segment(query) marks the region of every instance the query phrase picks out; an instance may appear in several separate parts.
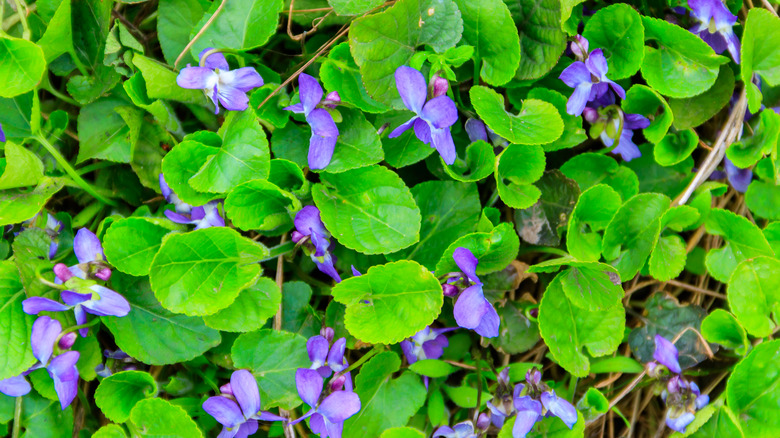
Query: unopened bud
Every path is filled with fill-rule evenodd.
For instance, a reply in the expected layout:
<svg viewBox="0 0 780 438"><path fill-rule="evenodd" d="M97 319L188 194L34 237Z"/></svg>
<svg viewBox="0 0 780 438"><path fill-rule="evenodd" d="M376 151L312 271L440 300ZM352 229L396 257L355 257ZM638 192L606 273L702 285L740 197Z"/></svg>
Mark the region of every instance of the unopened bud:
<svg viewBox="0 0 780 438"><path fill-rule="evenodd" d="M232 388L230 383L226 383L220 387L220 390L221 394L226 395L232 396L234 395L232 389Z"/></svg>
<svg viewBox="0 0 780 438"><path fill-rule="evenodd" d="M588 55L589 43L587 39L580 35L577 35L571 43L571 49L573 53L578 60L583 61Z"/></svg>
<svg viewBox="0 0 780 438"><path fill-rule="evenodd" d="M291 235L292 240L294 243L298 243L299 242L304 238L307 237L301 233L297 231L293 231Z"/></svg>
<svg viewBox="0 0 780 438"><path fill-rule="evenodd" d="M66 265L62 263L59 263L54 266L53 270L58 279L59 279L64 283L74 276Z"/></svg>
<svg viewBox="0 0 780 438"><path fill-rule="evenodd" d="M328 342L329 343L331 343L334 337L335 333L333 329L329 327L323 327L320 332L320 335L324 337Z"/></svg>
<svg viewBox="0 0 780 438"><path fill-rule="evenodd" d="M541 372L535 368L532 368L527 372L526 376L526 380L529 384L530 385L535 386L539 384L541 380Z"/></svg>
<svg viewBox="0 0 780 438"><path fill-rule="evenodd" d="M110 268L101 268L93 275L98 278L104 281L108 281L110 278L112 274L112 272Z"/></svg>
<svg viewBox="0 0 780 438"><path fill-rule="evenodd" d="M458 287L450 284L444 284L442 285L443 295L446 296L451 297L455 297L459 292L459 291Z"/></svg>
<svg viewBox="0 0 780 438"><path fill-rule="evenodd" d="M481 431L487 430L490 425L491 420L489 416L485 413L481 413L478 418L477 421L476 428L479 430L483 430Z"/></svg>
<svg viewBox="0 0 780 438"><path fill-rule="evenodd" d="M433 90L432 94L434 98L444 95L448 92L449 84L447 80L437 75L434 75L432 82L433 84Z"/></svg>
<svg viewBox="0 0 780 438"><path fill-rule="evenodd" d="M599 118L598 110L594 108L589 107L585 107L582 113L584 119L588 122L592 124L596 122Z"/></svg>
<svg viewBox="0 0 780 438"><path fill-rule="evenodd" d="M331 91L333 92L328 93L323 103L327 106L331 108L335 108L337 105L341 103L341 99L339 93L336 91Z"/></svg>
<svg viewBox="0 0 780 438"><path fill-rule="evenodd" d="M339 376L333 379L332 379L330 383L330 387L331 391L338 391L342 389L343 388L346 381L346 375L337 375Z"/></svg>
<svg viewBox="0 0 780 438"><path fill-rule="evenodd" d="M76 332L68 332L61 336L58 343L58 347L63 350L70 349L74 344L77 338Z"/></svg>

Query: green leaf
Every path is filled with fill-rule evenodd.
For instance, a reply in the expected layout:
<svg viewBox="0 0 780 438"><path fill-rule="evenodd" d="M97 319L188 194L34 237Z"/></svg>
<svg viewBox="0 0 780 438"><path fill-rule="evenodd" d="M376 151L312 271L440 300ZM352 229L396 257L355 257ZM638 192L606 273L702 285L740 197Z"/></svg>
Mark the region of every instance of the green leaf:
<svg viewBox="0 0 780 438"><path fill-rule="evenodd" d="M701 426L688 436L692 438L727 437L744 438L744 434L738 418L728 406L719 406L705 421ZM701 414L706 414L706 409L711 406L715 409L714 405L712 404L697 413L695 421L689 425L689 431L695 427ZM671 437L678 438L676 433Z"/></svg>
<svg viewBox="0 0 780 438"><path fill-rule="evenodd" d="M152 261L161 245L163 237L172 231L172 223L166 219L157 219L133 217L114 221L103 238L103 246L108 262L122 272L137 276L148 275Z"/></svg>
<svg viewBox="0 0 780 438"><path fill-rule="evenodd" d="M702 336L709 342L719 344L730 349L735 349L738 354L745 355L750 347L745 329L740 323L734 315L722 309L715 309L702 321L701 328Z"/></svg>
<svg viewBox="0 0 780 438"><path fill-rule="evenodd" d="M334 300L346 305L345 326L351 334L363 342L375 344L393 344L413 335L431 323L439 314L443 301L440 284L428 269L412 261L400 261L372 267L364 275L350 278L338 283L331 291Z"/></svg>
<svg viewBox="0 0 780 438"><path fill-rule="evenodd" d="M479 1L461 0L454 0L463 15L463 41L474 47L474 59L482 61L480 76L487 83L494 86L501 86L512 80L520 63L521 55L520 41L514 22L507 6L500 0L483 0Z"/></svg>
<svg viewBox="0 0 780 438"><path fill-rule="evenodd" d="M324 224L340 243L349 248L368 254L375 254L393 252L409 246L418 241L421 220L420 211L415 203L411 193L397 174L383 167L371 166L335 174L321 174L321 183L312 187L312 195L316 205L320 210Z"/></svg>
<svg viewBox="0 0 780 438"><path fill-rule="evenodd" d="M722 236L726 243L723 247L710 249L706 257L705 262L708 272L719 281L726 284L739 263L745 260L761 256L768 256L772 257L775 255L766 238L758 227L746 218L729 211L715 208L711 210L706 222L706 229L708 233L715 235Z"/></svg>
<svg viewBox="0 0 780 438"><path fill-rule="evenodd" d="M328 0L328 4L332 7L335 13L342 16L347 15L359 15L370 10L382 5L384 1L380 0Z"/></svg>
<svg viewBox="0 0 780 438"><path fill-rule="evenodd" d="M207 48L227 48L243 51L254 49L263 46L276 31L280 13L284 3L280 0L237 0L226 3L217 17L213 20L195 43L190 50L194 58L203 50ZM214 2L191 32L190 39L203 28L216 12L221 4Z"/></svg>
<svg viewBox="0 0 780 438"><path fill-rule="evenodd" d="M405 108L395 85L394 73L398 67L407 64L414 54L418 46L427 44L440 53L455 45L461 39L463 24L460 11L452 0L399 0L391 7L381 12L357 19L350 25L349 38L352 56L359 67L363 82L369 95L378 102L400 109Z"/></svg>
<svg viewBox="0 0 780 438"><path fill-rule="evenodd" d="M225 202L225 209L234 226L244 230L262 230L266 231L277 230L287 231L292 227L294 215L292 213L300 210L301 205L297 198L268 181L257 179L242 184L230 191Z"/></svg>
<svg viewBox="0 0 780 438"><path fill-rule="evenodd" d="M613 357L607 357L593 360L591 364L590 372L598 374L601 373L628 373L637 374L644 371L644 366L631 357L621 356L615 356Z"/></svg>
<svg viewBox="0 0 780 438"><path fill-rule="evenodd" d="M72 20L72 10L70 2L62 1L50 21L43 36L37 41L37 45L43 50L45 62L50 63L64 53L69 53L73 59L77 56L73 43Z"/></svg>
<svg viewBox="0 0 780 438"><path fill-rule="evenodd" d="M746 86L749 108L752 113L757 113L760 108L762 98L761 91L752 81L754 74L758 74L770 86L780 85L780 56L776 49L780 41L780 19L774 14L761 8L754 8L747 14L741 47L741 77Z"/></svg>
<svg viewBox="0 0 780 438"><path fill-rule="evenodd" d="M390 108L370 97L361 79L360 71L351 54L349 44L345 42L335 46L324 60L320 68L320 78L327 90L338 90L340 96L343 101L353 105L364 112L375 113L382 113Z"/></svg>
<svg viewBox="0 0 780 438"><path fill-rule="evenodd" d="M109 424L102 427L95 432L92 436L92 438L126 438L127 436L124 430L121 426L114 424Z"/></svg>
<svg viewBox="0 0 780 438"><path fill-rule="evenodd" d="M0 98L0 122L6 135L7 139L28 137L32 135L31 122L33 99L34 92L18 96L12 99L4 98Z"/></svg>
<svg viewBox="0 0 780 438"><path fill-rule="evenodd" d="M134 104L152 114L162 127L170 131L177 132L181 132L182 128L181 123L175 113L171 104L163 100L154 100L149 98L146 91L146 84L141 73L137 73L123 83L123 87ZM144 124L141 129L141 134L138 140L143 143L142 139L150 133L159 132L160 125ZM162 151L159 147L155 151L158 155L162 155ZM137 153L140 145L136 145L136 151ZM157 137L164 137L163 134Z"/></svg>
<svg viewBox="0 0 780 438"><path fill-rule="evenodd" d="M645 46L645 58L641 68L642 74L649 86L664 95L676 98L682 98L691 97L702 93L709 89L716 81L720 64L728 63L728 58L716 55L711 47L696 35L683 28L660 19L643 17L646 40L656 40L658 48Z"/></svg>
<svg viewBox="0 0 780 438"><path fill-rule="evenodd" d="M476 271L479 276L504 269L515 259L519 250L519 239L510 223L501 223L490 232L481 232L469 234L453 242L446 250L437 264L435 272L443 273L460 271L452 257L455 250L459 247L464 247L470 250L479 261Z"/></svg>
<svg viewBox="0 0 780 438"><path fill-rule="evenodd" d="M445 377L455 372L457 369L448 363L441 360L431 359L423 359L411 364L409 368L416 373L420 375L435 378Z"/></svg>
<svg viewBox="0 0 780 438"><path fill-rule="evenodd" d="M152 398L139 401L131 411L130 420L134 426L135 433L140 437L161 438L173 436L181 438L199 438L203 436L197 425L184 409L160 398Z"/></svg>
<svg viewBox="0 0 780 438"><path fill-rule="evenodd" d="M263 87L254 90L250 95L249 106L259 119L268 123L277 128L281 128L287 125L291 112L284 110L285 104L289 99L283 92L269 98L278 85L266 83ZM260 104L268 97L267 103L260 108Z"/></svg>
<svg viewBox="0 0 780 438"><path fill-rule="evenodd" d="M27 298L19 277L19 272L13 262L3 260L0 264L0 300L3 304L0 308L0 335L4 341L0 346L0 380L20 375L37 361L32 354L30 343L30 337L34 316L24 313L22 307L22 301Z"/></svg>
<svg viewBox="0 0 780 438"><path fill-rule="evenodd" d="M492 145L482 140L478 140L466 147L465 163L458 159L451 167L445 164L442 158L442 167L445 173L457 181L466 182L476 182L488 177L494 171L496 157Z"/></svg>
<svg viewBox="0 0 780 438"><path fill-rule="evenodd" d="M541 195L540 189L533 185L543 174L545 166L545 157L543 149L536 145L529 146L515 145L509 145L497 158L495 170L495 177L497 185L497 189L502 201L510 207L521 209L527 208L535 204Z"/></svg>
<svg viewBox="0 0 780 438"><path fill-rule="evenodd" d="M606 228L622 204L620 197L610 186L599 184L584 191L581 195L571 214L567 234L567 251L576 258L583 261L597 261L601 258L602 238L598 232Z"/></svg>
<svg viewBox="0 0 780 438"><path fill-rule="evenodd" d="M163 158L161 167L166 182L182 201L192 205L204 205L219 195L199 192L187 183L220 149L194 141L186 140L177 145Z"/></svg>
<svg viewBox="0 0 780 438"><path fill-rule="evenodd" d="M514 78L523 80L540 78L550 71L556 64L566 48L566 36L561 30L561 2L557 0L504 0L508 7L517 27L519 33L521 49L520 65Z"/></svg>
<svg viewBox="0 0 780 438"><path fill-rule="evenodd" d="M615 4L599 10L588 20L582 35L590 42L590 51L599 48L603 49L609 68L609 77L614 80L628 78L640 70L644 55L644 28L642 22L642 18L639 13L627 4ZM624 108L628 113L633 111Z"/></svg>
<svg viewBox="0 0 780 438"><path fill-rule="evenodd" d="M74 431L73 429L74 415L72 407L62 411L59 401L52 401L44 398L33 392L22 398L22 409L21 424L24 431L23 437L64 438L71 438ZM0 398L11 398L4 395Z"/></svg>
<svg viewBox="0 0 780 438"><path fill-rule="evenodd" d="M269 250L264 246L240 235L236 230L224 227L213 227L182 234L174 234L165 239L151 266L150 279L156 297L167 310L192 316L212 314L229 306L235 299L241 290L251 284L261 274L261 267L256 263L269 254Z"/></svg>
<svg viewBox="0 0 780 438"><path fill-rule="evenodd" d="M233 362L236 368L249 368L258 380L258 384L264 410L277 406L283 409L292 409L301 404L295 386L295 373L298 368L308 368L311 363L308 357L306 347L306 339L299 335L283 331L276 331L267 329L257 331L240 335L233 344L231 351Z"/></svg>
<svg viewBox="0 0 780 438"><path fill-rule="evenodd" d="M107 418L118 423L126 422L130 417L133 407L140 401L156 395L157 391L157 384L154 378L148 373L139 371L123 371L107 377L101 381L95 393L95 402Z"/></svg>
<svg viewBox="0 0 780 438"><path fill-rule="evenodd" d="M44 166L40 159L32 152L23 147L12 142L7 142L4 149L5 153L4 159L0 159L5 168L0 177L0 190L24 187L37 185L39 181L43 178Z"/></svg>
<svg viewBox="0 0 780 438"><path fill-rule="evenodd" d="M426 391L418 376L408 372L403 373L400 377L393 379L392 375L400 369L401 361L396 353L390 352L382 352L369 360L362 367L355 381L355 391L360 398L362 407L359 412L345 421L344 426L344 438L352 438L375 437L388 428L404 426L409 420L424 404L426 397Z"/></svg>
<svg viewBox="0 0 780 438"><path fill-rule="evenodd" d="M126 317L107 316L100 318L113 335L118 347L137 360L150 365L167 365L194 359L221 342L221 337L218 331L206 327L201 317L192 317L173 313L163 308L155 298L147 279L143 277L134 277L115 273L112 277L112 286L128 300L132 309Z"/></svg>
<svg viewBox="0 0 780 438"><path fill-rule="evenodd" d="M652 192L661 193L671 197L675 197L683 191L695 174L692 170L694 163L693 159L689 158L676 165L668 167L661 166L655 161L652 149L654 146L651 144L646 144L639 147L642 156L632 160L624 165L635 172L639 182L639 192Z"/></svg>
<svg viewBox="0 0 780 438"><path fill-rule="evenodd" d="M248 332L260 329L268 319L274 316L279 309L282 297L281 292L275 282L268 278L261 278L256 284L241 291L236 299L230 306L204 318L205 325L219 330L235 332Z"/></svg>
<svg viewBox="0 0 780 438"><path fill-rule="evenodd" d="M621 306L621 301L624 295L622 287L618 279L616 270L609 265L595 262L586 262L571 267L563 271L559 277L561 285L569 302L573 305L586 310L601 311Z"/></svg>
<svg viewBox="0 0 780 438"><path fill-rule="evenodd" d="M600 183L606 184L614 189L622 200L631 198L639 192L639 181L637 175L627 167L618 165L614 158L594 153L583 153L573 157L563 164L560 169L567 177L577 181L582 191Z"/></svg>
<svg viewBox="0 0 780 438"><path fill-rule="evenodd" d="M738 167L744 169L752 166L758 162L763 156L772 153L777 149L778 136L780 133L780 115L772 110L767 111L761 111L760 118L757 124L753 129L754 134L730 145L726 152L727 157Z"/></svg>
<svg viewBox="0 0 780 438"><path fill-rule="evenodd" d="M42 228L31 227L16 235L12 246L14 255L13 260L16 264L22 284L28 297L37 296L43 296L52 289L39 281L36 272L49 281L54 281L53 271L50 269L54 266L49 260L49 254L52 238ZM66 241L67 234L63 233L62 241Z"/></svg>
<svg viewBox="0 0 780 438"><path fill-rule="evenodd" d="M663 97L654 90L641 84L636 84L631 87L626 94L626 98L622 105L623 110L627 113L631 113L640 114L649 118L652 123L642 131L649 142L655 143L659 143L664 137L675 118L669 105Z"/></svg>
<svg viewBox="0 0 780 438"><path fill-rule="evenodd" d="M104 98L89 104L81 108L78 118L78 129L80 141L77 163L81 163L92 158L98 158L123 163L130 162L134 146L139 134L142 122L142 112L129 106L127 101L114 98Z"/></svg>
<svg viewBox="0 0 780 438"><path fill-rule="evenodd" d="M780 219L780 186L768 183L764 181L753 181L749 186L745 196L745 202L747 206L756 216L766 218L772 220L776 220Z"/></svg>
<svg viewBox="0 0 780 438"><path fill-rule="evenodd" d="M0 82L3 86L0 90L0 97L14 97L32 91L40 82L46 69L46 62L43 50L34 43L21 39L4 36L0 38L0 75Z"/></svg>
<svg viewBox="0 0 780 438"><path fill-rule="evenodd" d="M64 185L60 179L56 179L44 177L35 189L12 189L0 191L0 226L5 225L20 223L29 219L36 215L54 194L58 192Z"/></svg>
<svg viewBox="0 0 780 438"><path fill-rule="evenodd" d="M540 338L537 321L531 321L526 314L526 308L529 303L525 302L510 301L508 300L504 306L496 309L500 319L499 334L498 338L491 338L489 342L504 352L511 354L515 354L527 351L537 344ZM490 293L492 275L485 280L485 284L483 288L487 298ZM504 290L501 291L503 297Z"/></svg>
<svg viewBox="0 0 780 438"><path fill-rule="evenodd" d="M671 98L668 102L674 116L673 124L676 129L682 130L696 127L711 119L716 114L722 110L729 102L734 90L735 82L734 75L731 69L727 64L720 67L717 79L713 86L701 94L692 97L679 99Z"/></svg>
<svg viewBox="0 0 780 438"><path fill-rule="evenodd" d="M609 400L597 388L590 387L576 405L577 410L581 412L583 416L586 420L591 420L595 419L608 411L609 407ZM643 369L642 365L636 364L639 368L640 373ZM595 368L596 364L595 361L591 368L591 372ZM625 357L619 356L614 359Z"/></svg>
<svg viewBox="0 0 780 438"><path fill-rule="evenodd" d="M382 141L386 162L396 168L404 167L418 162L426 158L435 152L435 149L419 140L414 133L412 129L406 131L398 137L394 138L384 137ZM387 123L389 127L395 127L406 122L409 118L409 112L405 111L390 111L377 116L374 126L379 127ZM493 154L491 146L491 154L495 161L495 154ZM491 173L493 168L491 165L490 169Z"/></svg>
<svg viewBox="0 0 780 438"><path fill-rule="evenodd" d="M190 34L195 26L204 14L204 6L197 0L160 0L158 7L157 30L159 43L165 59L168 64L173 65L176 59L190 40ZM189 62L199 62L188 53L182 59L184 65Z"/></svg>
<svg viewBox="0 0 780 438"><path fill-rule="evenodd" d="M651 276L660 281L667 281L677 277L683 270L686 264L687 254L686 245L682 238L675 234L660 237L652 252L649 262L649 271Z"/></svg>
<svg viewBox="0 0 780 438"><path fill-rule="evenodd" d="M583 377L589 373L589 359L582 351L585 347L593 358L615 352L621 342L625 323L625 312L622 306L611 307L601 311L589 311L573 305L568 299L563 289L561 279L564 274L559 274L548 286L540 303L538 320L540 332L549 348L554 360L574 376Z"/></svg>
<svg viewBox="0 0 780 438"><path fill-rule="evenodd" d="M746 436L755 437L769 438L780 434L780 418L776 415L776 407L780 402L780 392L776 391L780 383L780 341L772 340L758 345L737 365L728 380L726 389L728 406L734 411Z"/></svg>
<svg viewBox="0 0 780 438"><path fill-rule="evenodd" d="M292 281L283 284L282 291L282 330L299 334L307 338L319 334L321 325L319 316L310 304L313 293L312 288L306 283L299 281ZM343 314L340 323L343 329ZM344 331L346 335L346 329Z"/></svg>
<svg viewBox="0 0 780 438"><path fill-rule="evenodd" d="M226 193L240 184L256 179L267 179L270 169L270 153L267 140L263 129L252 111L231 111L219 131L222 140L222 145L213 156L209 157L196 174L189 179L190 186L198 191L205 192Z"/></svg>
<svg viewBox="0 0 780 438"><path fill-rule="evenodd" d="M536 99L528 99L524 101L519 113L515 115L505 111L504 97L491 89L483 86L475 86L470 89L469 94L475 109L480 118L497 134L505 138L511 143L526 145L536 145L549 143L559 138L563 131L563 122L557 110L552 104Z"/></svg>
<svg viewBox="0 0 780 438"><path fill-rule="evenodd" d="M694 130L689 129L667 134L664 137L655 147L653 151L656 162L662 166L669 166L677 164L687 159L697 147L699 143L699 138Z"/></svg>
<svg viewBox="0 0 780 438"><path fill-rule="evenodd" d="M627 281L634 277L644 265L646 260L655 246L660 232L660 221L661 217L671 204L671 200L666 196L655 193L644 193L636 196L627 201L617 212L607 227L603 237L602 250L605 259L611 262L618 270L622 281Z"/></svg>
<svg viewBox="0 0 780 438"><path fill-rule="evenodd" d="M780 311L780 260L768 257L756 257L741 262L735 269L728 282L727 294L730 308L740 322L751 335L758 337L769 337L778 323L772 319L772 314Z"/></svg>
<svg viewBox="0 0 780 438"><path fill-rule="evenodd" d="M191 89L186 89L179 86L176 81L177 73L171 70L166 66L152 59L136 53L133 57L132 62L140 71L143 76L146 86L146 91L149 98L171 100L199 105L213 105L206 98L204 94L201 90Z"/></svg>
<svg viewBox="0 0 780 438"><path fill-rule="evenodd" d="M534 87L528 94L527 98L541 100L550 103L556 108L564 123L563 134L556 140L542 145L543 149L547 152L574 147L584 142L588 138L582 126L582 117L568 114L566 110L567 98L559 92L545 88Z"/></svg>
<svg viewBox="0 0 780 438"><path fill-rule="evenodd" d="M380 438L425 438L426 435L422 432L416 429L409 427L398 427L396 428L385 429L380 436Z"/></svg>
<svg viewBox="0 0 780 438"><path fill-rule="evenodd" d="M475 230L482 210L476 185L455 182L431 181L419 184L411 189L412 194L421 211L422 221L420 233L422 239L410 247L387 257L391 260L397 260L404 259L415 260L430 270L434 269L442 254L453 241Z"/></svg>
<svg viewBox="0 0 780 438"><path fill-rule="evenodd" d="M535 245L558 246L561 240L561 236L568 223L570 216L579 196L580 191L576 182L566 177L558 170L546 171L535 185L541 192L539 200L529 208L521 210L515 210L514 221L519 235L523 241Z"/></svg>

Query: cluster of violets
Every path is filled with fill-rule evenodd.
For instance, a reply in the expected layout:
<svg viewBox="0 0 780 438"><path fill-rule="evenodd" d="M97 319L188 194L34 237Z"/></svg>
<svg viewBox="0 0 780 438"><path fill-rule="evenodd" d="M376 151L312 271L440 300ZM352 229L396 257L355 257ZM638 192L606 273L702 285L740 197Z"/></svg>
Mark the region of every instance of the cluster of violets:
<svg viewBox="0 0 780 438"><path fill-rule="evenodd" d="M687 427L695 418L695 412L706 406L709 402L709 396L701 393L695 382L690 382L683 377L678 358L680 354L674 344L660 335L655 335L656 348L653 355L654 361L647 364L647 372L649 376L658 379L656 388L667 406L666 423L668 427L683 434Z"/></svg>

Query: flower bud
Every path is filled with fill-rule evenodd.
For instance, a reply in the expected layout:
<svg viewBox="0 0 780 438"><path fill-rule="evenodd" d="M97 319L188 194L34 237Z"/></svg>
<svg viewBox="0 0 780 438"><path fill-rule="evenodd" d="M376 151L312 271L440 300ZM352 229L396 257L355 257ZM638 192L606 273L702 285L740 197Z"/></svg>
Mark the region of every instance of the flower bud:
<svg viewBox="0 0 780 438"><path fill-rule="evenodd" d="M232 389L232 387L230 383L226 383L220 387L220 391L222 395L234 396Z"/></svg>
<svg viewBox="0 0 780 438"><path fill-rule="evenodd" d="M297 244L299 242L304 238L307 237L301 233L297 231L293 231L291 235L292 241Z"/></svg>
<svg viewBox="0 0 780 438"><path fill-rule="evenodd" d="M326 107L332 108L336 108L337 105L341 103L341 99L339 93L336 91L332 91L326 95L324 103Z"/></svg>
<svg viewBox="0 0 780 438"><path fill-rule="evenodd" d="M534 368L531 368L526 374L526 380L531 386L535 386L539 384L541 380L541 373L538 369Z"/></svg>
<svg viewBox="0 0 780 438"><path fill-rule="evenodd" d="M584 61L584 60L588 55L589 43L587 39L580 35L576 35L571 43L571 49L576 58L580 61Z"/></svg>
<svg viewBox="0 0 780 438"><path fill-rule="evenodd" d="M66 265L62 263L59 263L54 266L53 270L58 279L59 279L64 283L74 276Z"/></svg>
<svg viewBox="0 0 780 438"><path fill-rule="evenodd" d="M60 338L58 342L58 347L63 350L70 349L74 344L77 338L76 332L70 332L63 334Z"/></svg>
<svg viewBox="0 0 780 438"><path fill-rule="evenodd" d="M331 343L334 337L335 333L333 329L329 327L323 327L320 332L320 335L324 337L328 342L329 343Z"/></svg>
<svg viewBox="0 0 780 438"><path fill-rule="evenodd" d="M337 375L339 376L333 379L332 379L330 383L330 387L331 391L338 391L342 389L343 388L346 381L346 375Z"/></svg>
<svg viewBox="0 0 780 438"><path fill-rule="evenodd" d="M588 122L592 124L596 122L597 121L599 117L598 110L594 108L589 107L585 107L582 114L584 119Z"/></svg>
<svg viewBox="0 0 780 438"><path fill-rule="evenodd" d="M101 268L93 275L98 278L104 281L108 281L110 279L112 272L110 268Z"/></svg>
<svg viewBox="0 0 780 438"><path fill-rule="evenodd" d="M449 284L442 284L443 295L445 296L452 297L456 297L459 292L459 290L457 286Z"/></svg>
<svg viewBox="0 0 780 438"><path fill-rule="evenodd" d="M481 413L478 418L477 421L476 428L479 430L483 430L481 431L487 430L490 425L490 417L485 413Z"/></svg>
<svg viewBox="0 0 780 438"><path fill-rule="evenodd" d="M432 94L434 98L444 95L448 92L449 84L447 80L441 77L437 74L438 75L434 75L432 82L433 86L433 90Z"/></svg>

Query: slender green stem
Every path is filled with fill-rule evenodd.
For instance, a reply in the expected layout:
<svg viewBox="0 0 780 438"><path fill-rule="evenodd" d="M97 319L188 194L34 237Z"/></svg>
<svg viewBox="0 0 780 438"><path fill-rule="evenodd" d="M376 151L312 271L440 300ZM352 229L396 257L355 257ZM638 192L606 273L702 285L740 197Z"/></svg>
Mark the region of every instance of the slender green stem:
<svg viewBox="0 0 780 438"><path fill-rule="evenodd" d="M268 256L261 260L261 262L275 259L280 256L285 255L293 251L296 245L295 242L287 241L271 248L270 247L270 252Z"/></svg>
<svg viewBox="0 0 780 438"><path fill-rule="evenodd" d="M72 221L72 225L74 228L81 228L86 226L93 218L99 214L104 207L104 205L99 202L94 202L85 208L74 217Z"/></svg>
<svg viewBox="0 0 780 438"><path fill-rule="evenodd" d="M41 87L59 99L65 102L75 106L79 107L82 105L70 97L62 93L54 88L48 81L44 81ZM86 72L85 75L86 77Z"/></svg>
<svg viewBox="0 0 780 438"><path fill-rule="evenodd" d="M344 370L338 374L342 375L359 367L360 366L372 357L381 352L384 351L385 347L383 344L376 344L373 349L364 355L354 363Z"/></svg>
<svg viewBox="0 0 780 438"><path fill-rule="evenodd" d="M17 13L21 22L22 27L23 31L22 35L25 40L30 40L31 36L31 33L27 19L27 7L23 6L20 0L14 0L17 9Z"/></svg>
<svg viewBox="0 0 780 438"><path fill-rule="evenodd" d="M486 205L488 207L492 207L497 201L499 197L499 195L498 188L496 188L489 199Z"/></svg>
<svg viewBox="0 0 780 438"><path fill-rule="evenodd" d="M60 290L64 290L65 288L63 285L59 285L49 281L42 276L41 271L42 268L51 269L51 265L39 265L35 270L35 274L38 280L42 283L52 288Z"/></svg>
<svg viewBox="0 0 780 438"><path fill-rule="evenodd" d="M79 175L83 175L94 171L113 166L119 164L114 162L108 161L102 161L95 163L76 169L76 171Z"/></svg>
<svg viewBox="0 0 780 438"><path fill-rule="evenodd" d="M90 321L84 324L73 326L63 330L62 333L63 335L67 333L72 332L79 330L83 328L87 328L91 327L95 325L101 321L100 318L95 318Z"/></svg>
<svg viewBox="0 0 780 438"><path fill-rule="evenodd" d="M5 1L0 1L0 35L4 36L8 34L5 31L6 25L5 27L5 22L1 18L5 16Z"/></svg>
<svg viewBox="0 0 780 438"><path fill-rule="evenodd" d="M82 178L62 155L44 136L39 133L36 133L33 138L40 143L55 159L69 176L84 190L96 199L106 204L113 206L118 206L119 204L115 201L108 198L100 194L88 183Z"/></svg>
<svg viewBox="0 0 780 438"><path fill-rule="evenodd" d="M22 407L23 397L16 397L15 403L14 414L14 422L12 432L12 438L18 438L20 434L21 428L21 423Z"/></svg>

